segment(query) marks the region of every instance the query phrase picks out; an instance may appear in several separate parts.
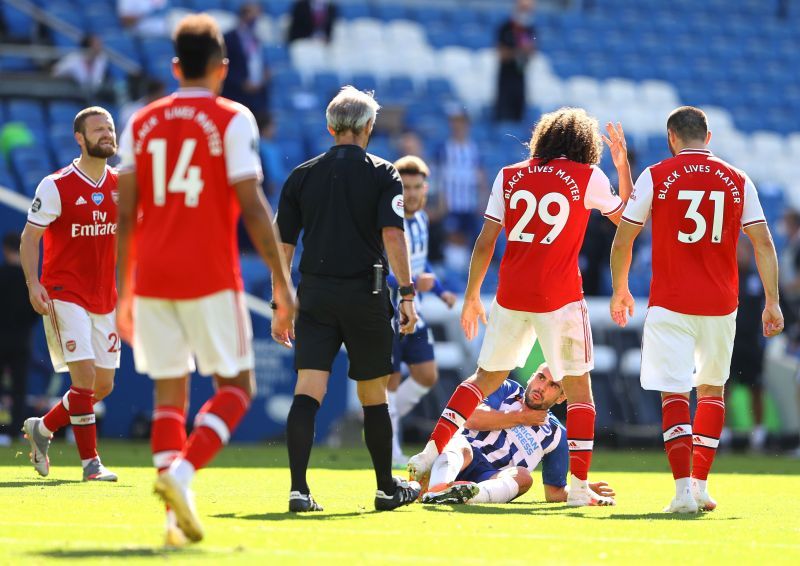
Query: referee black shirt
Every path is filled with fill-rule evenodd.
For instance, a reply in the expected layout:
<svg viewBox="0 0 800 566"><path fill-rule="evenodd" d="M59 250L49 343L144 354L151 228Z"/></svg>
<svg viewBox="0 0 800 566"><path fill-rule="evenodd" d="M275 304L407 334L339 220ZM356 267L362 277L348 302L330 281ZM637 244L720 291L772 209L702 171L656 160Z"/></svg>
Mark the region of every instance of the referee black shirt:
<svg viewBox="0 0 800 566"><path fill-rule="evenodd" d="M387 266L381 228L389 227L404 228L403 217L402 180L393 165L355 145L338 145L294 169L285 183L281 192L276 222L283 243L295 245L302 229L304 247L299 268L302 275L348 278L370 277L374 262L379 259Z"/></svg>

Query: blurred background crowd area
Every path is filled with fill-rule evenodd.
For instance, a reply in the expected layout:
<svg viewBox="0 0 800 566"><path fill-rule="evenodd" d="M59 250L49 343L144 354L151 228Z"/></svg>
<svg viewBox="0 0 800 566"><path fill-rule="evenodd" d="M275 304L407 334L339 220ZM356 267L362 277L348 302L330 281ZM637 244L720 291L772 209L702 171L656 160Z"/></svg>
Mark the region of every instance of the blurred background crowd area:
<svg viewBox="0 0 800 566"><path fill-rule="evenodd" d="M113 112L120 132L134 111L178 86L171 72L171 29L189 11L205 11L215 16L225 34L231 69L222 94L248 105L259 121L266 193L274 206L284 180L293 167L330 147L324 113L328 100L344 83L372 91L382 106L368 151L390 160L410 153L425 157L432 169L428 211L431 221L431 262L447 288L464 290L472 243L480 228L491 182L502 166L525 159L533 125L541 114L565 105L583 106L601 122L620 121L625 127L635 177L647 165L669 157L664 126L669 111L684 103L705 109L713 135L711 150L749 173L756 183L780 253L783 291L791 324L800 300L800 205L800 78L795 61L800 50L800 2L781 0L423 0L0 0L0 185L30 198L41 178L70 162L78 154L72 131L72 118L82 106L99 103ZM611 293L607 258L615 227L593 214L580 260L587 297L603 297ZM609 345L608 374L638 374L638 335L604 334L602 327L595 332L600 346ZM637 244L631 281L634 296L647 297L650 279L650 248L647 234ZM269 299L268 272L248 249L244 235L243 271L249 292ZM789 381L795 380L796 324L774 355L786 361ZM745 293L760 301L751 253L741 257ZM614 169L606 151L601 166L616 185ZM496 282L496 261L483 288L491 293ZM631 418L647 423L657 418L657 403L651 415ZM446 328L436 332L440 341L454 340ZM800 428L796 408L789 430ZM612 382L609 395L616 396L622 391ZM787 423L783 409L772 420ZM604 315L599 301L595 321Z"/></svg>

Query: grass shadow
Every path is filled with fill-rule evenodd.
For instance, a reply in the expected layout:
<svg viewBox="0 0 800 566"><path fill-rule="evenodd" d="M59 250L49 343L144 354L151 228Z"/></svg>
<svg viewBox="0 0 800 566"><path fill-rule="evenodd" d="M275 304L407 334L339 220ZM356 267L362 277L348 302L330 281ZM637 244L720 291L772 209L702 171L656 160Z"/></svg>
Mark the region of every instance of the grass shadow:
<svg viewBox="0 0 800 566"><path fill-rule="evenodd" d="M0 488L13 488L36 487L47 487L56 485L73 484L77 484L84 483L80 480L54 479L46 480L48 479L42 479L38 480L29 480L5 482L0 483Z"/></svg>
<svg viewBox="0 0 800 566"><path fill-rule="evenodd" d="M27 553L31 556L54 559L92 559L115 558L119 559L126 558L145 558L162 559L177 555L196 557L204 556L208 553L196 547L179 549L175 549L160 547L142 547L98 548L68 549L58 549Z"/></svg>
<svg viewBox="0 0 800 566"><path fill-rule="evenodd" d="M356 511L340 513L313 512L305 513L277 512L248 514L226 513L211 515L212 518L259 521L270 521L274 520L281 521L289 520L312 521L324 521L345 519L355 517L375 514L380 512L375 510L368 510L364 509L363 511Z"/></svg>
<svg viewBox="0 0 800 566"><path fill-rule="evenodd" d="M686 521L700 520L706 517L711 517L714 515L707 513L674 513L658 512L636 513L612 513L611 515L600 517L573 512L571 513L566 513L565 516L584 519L597 520L626 520L637 521L641 520ZM715 516L714 521L723 521L740 520L742 517L721 517Z"/></svg>

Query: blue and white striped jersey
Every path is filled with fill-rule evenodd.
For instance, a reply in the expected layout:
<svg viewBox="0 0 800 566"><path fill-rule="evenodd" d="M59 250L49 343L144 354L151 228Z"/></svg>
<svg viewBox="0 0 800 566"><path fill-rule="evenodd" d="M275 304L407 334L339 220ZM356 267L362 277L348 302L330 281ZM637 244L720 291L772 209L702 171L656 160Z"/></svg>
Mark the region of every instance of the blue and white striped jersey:
<svg viewBox="0 0 800 566"><path fill-rule="evenodd" d="M412 277L416 277L422 273L428 271L428 253L429 231L428 227L429 221L427 213L423 210L419 210L410 218L404 218L404 230L409 244L411 272Z"/></svg>
<svg viewBox="0 0 800 566"><path fill-rule="evenodd" d="M478 199L479 195L478 172L481 167L480 153L477 144L470 140L459 142L450 138L441 148L438 161L440 186L447 203L448 211L456 213L474 213L478 211L479 204Z"/></svg>
<svg viewBox="0 0 800 566"><path fill-rule="evenodd" d="M500 470L511 467L521 466L533 472L541 461L543 484L559 487L565 486L569 463L569 455L565 428L554 415L548 414L548 424L537 426L518 426L498 431L481 431L465 430L464 433L472 446L482 452L491 465ZM513 380L506 380L497 391L484 400L484 404L495 410L512 411L521 409L524 402L524 388Z"/></svg>

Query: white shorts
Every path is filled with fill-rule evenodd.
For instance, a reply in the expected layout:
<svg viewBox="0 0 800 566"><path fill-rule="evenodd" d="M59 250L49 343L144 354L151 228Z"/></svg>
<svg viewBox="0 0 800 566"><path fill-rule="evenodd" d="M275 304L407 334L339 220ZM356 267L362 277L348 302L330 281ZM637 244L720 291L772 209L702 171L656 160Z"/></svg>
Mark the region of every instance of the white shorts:
<svg viewBox="0 0 800 566"><path fill-rule="evenodd" d="M76 304L55 299L48 304L49 314L44 318L44 328L52 364L56 372L68 372L67 363L85 360L95 360L95 366L106 369L119 368L121 344L116 327L116 311L105 314L94 314Z"/></svg>
<svg viewBox="0 0 800 566"><path fill-rule="evenodd" d="M582 300L568 304L555 311L544 313L534 313L510 310L499 305L495 299L490 309L488 325L478 360L478 366L487 371L508 371L524 365L538 338L546 361L556 382L566 376L579 376L594 369L591 330L586 303Z"/></svg>
<svg viewBox="0 0 800 566"><path fill-rule="evenodd" d="M201 374L231 378L243 371L253 369L252 328L243 293L225 290L202 298L187 300L169 300L140 297L134 297L134 360L137 371L154 379L181 377L198 369Z"/></svg>
<svg viewBox="0 0 800 566"><path fill-rule="evenodd" d="M649 307L644 326L642 344L641 384L644 389L672 393L685 393L700 385L724 386L729 376L736 325L736 312L722 316L702 316L677 313L661 307Z"/></svg>

